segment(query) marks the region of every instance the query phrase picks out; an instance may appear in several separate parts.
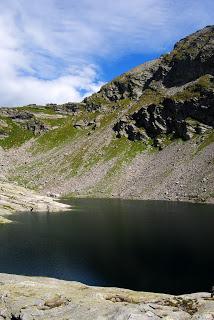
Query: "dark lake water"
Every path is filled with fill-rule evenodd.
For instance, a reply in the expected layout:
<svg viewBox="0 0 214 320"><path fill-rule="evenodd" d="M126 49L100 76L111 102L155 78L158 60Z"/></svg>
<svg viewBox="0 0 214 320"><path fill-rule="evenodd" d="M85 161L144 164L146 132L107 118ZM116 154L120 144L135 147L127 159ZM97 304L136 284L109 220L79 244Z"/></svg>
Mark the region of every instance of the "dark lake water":
<svg viewBox="0 0 214 320"><path fill-rule="evenodd" d="M30 275L39 275L63 279L80 281L86 284L104 286L114 286L138 290L171 293L177 294L200 291L209 291L214 282L214 205L149 201L92 200L72 200L73 211L59 214L38 214L28 213L16 214L11 217L16 223L0 226L0 272Z"/></svg>

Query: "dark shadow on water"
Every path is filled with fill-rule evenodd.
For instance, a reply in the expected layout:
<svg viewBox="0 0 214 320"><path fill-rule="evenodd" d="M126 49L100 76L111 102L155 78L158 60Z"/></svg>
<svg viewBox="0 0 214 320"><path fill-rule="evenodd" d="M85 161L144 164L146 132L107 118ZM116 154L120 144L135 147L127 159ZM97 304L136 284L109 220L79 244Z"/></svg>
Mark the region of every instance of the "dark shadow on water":
<svg viewBox="0 0 214 320"><path fill-rule="evenodd" d="M123 287L138 290L171 293L177 294L200 291L208 291L214 283L214 276L213 272L214 260L213 248L214 242L214 205L153 201L103 200L80 199L71 201L74 206L73 211L59 214L16 214L11 218L18 223L0 226L0 272L31 275L40 275L84 282L91 285Z"/></svg>

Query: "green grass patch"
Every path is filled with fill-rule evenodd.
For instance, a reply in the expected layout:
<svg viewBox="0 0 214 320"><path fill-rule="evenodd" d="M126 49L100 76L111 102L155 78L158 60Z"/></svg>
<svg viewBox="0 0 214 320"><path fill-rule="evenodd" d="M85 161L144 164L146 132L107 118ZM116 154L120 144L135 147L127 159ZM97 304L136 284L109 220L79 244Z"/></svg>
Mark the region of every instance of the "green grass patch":
<svg viewBox="0 0 214 320"><path fill-rule="evenodd" d="M187 87L182 91L177 93L171 97L172 99L177 100L182 100L186 101L190 100L195 97L200 98L202 94L203 96L203 89L205 89L214 88L214 84L213 77L209 75L207 75L200 77L196 82Z"/></svg>
<svg viewBox="0 0 214 320"><path fill-rule="evenodd" d="M137 154L142 152L146 150L147 146L141 141L132 141L128 140L125 136L120 138L114 138L108 146L103 149L104 156L103 154L103 156L105 161L111 160L112 159L116 157L123 157L125 161L126 160L128 161L134 158Z"/></svg>
<svg viewBox="0 0 214 320"><path fill-rule="evenodd" d="M134 142L129 140L125 137L119 138L121 139L114 138L109 145L103 148L102 160L106 162L112 160L113 160L112 166L108 171L101 181L99 181L97 185L90 191L90 195L97 194L102 190L105 195L111 194L112 190L112 185L111 181L115 180L116 176L118 176L126 165L139 154L145 151L147 147L143 142L139 141Z"/></svg>
<svg viewBox="0 0 214 320"><path fill-rule="evenodd" d="M78 152L76 153L75 154L71 159L71 176L76 176L78 173L79 169L83 166L84 166L85 162L83 158L84 158L84 156L87 151L85 148L80 148Z"/></svg>
<svg viewBox="0 0 214 320"><path fill-rule="evenodd" d="M32 147L31 151L34 153L42 152L52 149L61 145L65 143L70 140L74 139L81 135L84 131L74 128L73 123L71 118L68 118L62 126L56 129L52 130L51 130L37 138L35 145Z"/></svg>
<svg viewBox="0 0 214 320"><path fill-rule="evenodd" d="M135 112L141 108L141 107L150 105L151 104L158 104L162 102L164 98L163 94L161 92L152 90L150 89L146 89L140 99L135 103L132 106L129 110L128 113L130 114L134 112Z"/></svg>
<svg viewBox="0 0 214 320"><path fill-rule="evenodd" d="M22 106L24 107L20 107L16 108L16 110L32 112L33 113L40 113L49 114L53 115L51 114L56 114L56 113L52 107L50 106Z"/></svg>
<svg viewBox="0 0 214 320"><path fill-rule="evenodd" d="M39 119L39 121L43 122L43 123L52 127L58 126L62 126L62 125L66 124L66 118L62 118L54 119L45 118L43 119Z"/></svg>
<svg viewBox="0 0 214 320"><path fill-rule="evenodd" d="M2 139L0 139L0 146L4 148L4 149L8 149L21 146L23 143L34 137L34 134L30 131L26 129L25 129L20 125L16 123L9 118L3 117L0 118L5 121L8 125L9 126L4 128L4 133L8 135L8 136Z"/></svg>
<svg viewBox="0 0 214 320"><path fill-rule="evenodd" d="M88 105L92 104L93 105L104 105L109 103L108 100L107 100L103 97L102 97L100 93L95 93L93 94L89 97L85 99L85 101Z"/></svg>
<svg viewBox="0 0 214 320"><path fill-rule="evenodd" d="M196 152L196 153L199 152L208 146L212 143L214 143L214 131L212 130L211 132L205 135L203 140L200 144Z"/></svg>

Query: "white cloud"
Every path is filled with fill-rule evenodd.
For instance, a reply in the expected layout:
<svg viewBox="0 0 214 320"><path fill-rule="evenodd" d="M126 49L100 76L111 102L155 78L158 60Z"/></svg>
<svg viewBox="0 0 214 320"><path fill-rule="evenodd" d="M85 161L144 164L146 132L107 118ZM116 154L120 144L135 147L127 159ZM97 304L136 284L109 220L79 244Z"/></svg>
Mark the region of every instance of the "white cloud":
<svg viewBox="0 0 214 320"><path fill-rule="evenodd" d="M101 84L102 83L96 82L96 70L91 66L87 66L80 70L79 69L77 74L71 73L67 75L58 77L58 78L50 80L39 79L35 77L30 76L26 76L14 74L8 77L2 81L2 85L0 92L3 92L2 100L5 101L5 105L10 106L24 105L26 104L33 103L42 104L54 102L55 103L61 103L71 101L80 101L83 97L88 95L98 90Z"/></svg>
<svg viewBox="0 0 214 320"><path fill-rule="evenodd" d="M63 102L80 100L85 96L97 90L101 84L99 77L99 61L105 62L110 60L118 59L123 55L134 53L161 53L168 49L172 43L187 34L208 24L212 24L214 5L213 0L152 0L78 0L39 0L35 1L23 0L1 0L0 5L0 105L6 105L11 106L32 103Z"/></svg>

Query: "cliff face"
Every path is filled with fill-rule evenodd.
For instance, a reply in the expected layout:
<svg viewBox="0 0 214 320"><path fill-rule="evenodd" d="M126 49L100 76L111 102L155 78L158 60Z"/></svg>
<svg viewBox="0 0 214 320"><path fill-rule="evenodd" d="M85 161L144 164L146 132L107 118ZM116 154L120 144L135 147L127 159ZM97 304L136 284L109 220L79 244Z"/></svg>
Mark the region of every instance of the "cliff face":
<svg viewBox="0 0 214 320"><path fill-rule="evenodd" d="M160 104L152 104L145 106L143 106L138 110L132 114L116 123L114 129L118 137L125 135L131 140L142 140L146 143L150 137L156 147L157 146L162 147L162 139L163 141L167 134L171 139L175 138L179 138L186 140L193 138L194 134L200 134L213 129L214 127L214 97L213 92L214 86L214 78L210 76L206 78L208 88L205 88L199 84L194 84L194 89L192 86L185 88L186 92L182 92L183 95L188 94L188 90L193 91L187 99L163 98Z"/></svg>
<svg viewBox="0 0 214 320"><path fill-rule="evenodd" d="M159 59L136 68L125 74L103 87L96 96L111 101L116 102L126 98L131 99L130 104L136 106L136 111L128 115L117 123L114 127L118 137L126 136L131 140L142 140L145 142L152 137L155 146L161 146L161 135L171 135L175 138L181 138L185 140L191 139L194 134L201 133L214 128L214 107L213 109L214 98L214 26L209 26L178 42L171 53L163 56ZM90 104L91 98L85 100Z"/></svg>
<svg viewBox="0 0 214 320"><path fill-rule="evenodd" d="M162 89L162 90L182 86L199 78L207 74L214 75L214 26L209 26L183 39L176 43L171 53L162 56L158 59L144 64L137 67L112 81L111 83L106 85L100 90L99 95L112 101L116 101L128 97L135 99L140 98L146 89L151 89L155 90Z"/></svg>
<svg viewBox="0 0 214 320"><path fill-rule="evenodd" d="M87 98L81 103L67 103L63 105L50 104L46 106L32 105L14 109L0 109L0 118L1 174L5 180L15 180L22 185L45 192L54 192L66 195L95 196L177 200L213 201L214 164L213 160L214 138L214 26L209 26L178 42L171 53L162 56L158 59L139 66L120 76L101 88L99 92Z"/></svg>

